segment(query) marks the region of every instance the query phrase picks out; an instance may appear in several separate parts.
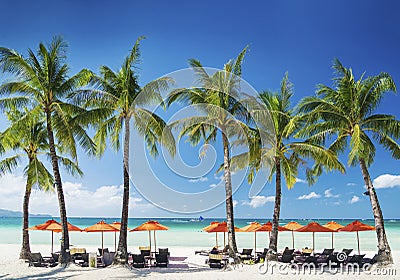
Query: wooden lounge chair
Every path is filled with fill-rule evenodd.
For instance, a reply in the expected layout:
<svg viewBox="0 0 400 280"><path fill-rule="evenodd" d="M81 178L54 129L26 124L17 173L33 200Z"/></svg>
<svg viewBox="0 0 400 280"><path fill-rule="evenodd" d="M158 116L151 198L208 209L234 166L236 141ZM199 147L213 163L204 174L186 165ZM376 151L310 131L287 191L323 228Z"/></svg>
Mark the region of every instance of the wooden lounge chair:
<svg viewBox="0 0 400 280"><path fill-rule="evenodd" d="M252 250L254 249L243 249L241 253L239 255L240 259L243 261L252 259L253 255L252 257Z"/></svg>
<svg viewBox="0 0 400 280"><path fill-rule="evenodd" d="M141 254L132 254L132 266L135 268L144 268L145 266L145 260L143 255Z"/></svg>
<svg viewBox="0 0 400 280"><path fill-rule="evenodd" d="M55 262L53 258L54 257L42 257L41 253L31 253L31 259L27 262L29 262L29 266L40 267L53 267L57 265L58 263Z"/></svg>
<svg viewBox="0 0 400 280"><path fill-rule="evenodd" d="M316 257L323 256L327 256L331 255L334 251L334 249L324 249L322 253L316 253L315 255Z"/></svg>
<svg viewBox="0 0 400 280"><path fill-rule="evenodd" d="M281 256L278 256L278 261L280 262L287 263L291 263L292 261L293 259L294 261L294 255L292 254L285 254Z"/></svg>
<svg viewBox="0 0 400 280"><path fill-rule="evenodd" d="M375 264L377 262L378 258L378 254L375 254L373 258L363 258L362 263L363 265L367 263L370 264Z"/></svg>
<svg viewBox="0 0 400 280"><path fill-rule="evenodd" d="M168 263L168 255L165 253L156 253L155 256L156 263L156 267L167 267Z"/></svg>
<svg viewBox="0 0 400 280"><path fill-rule="evenodd" d="M316 268L317 266L318 268L318 262L316 257L314 256L298 256L294 261L297 265L302 266L305 264L314 264Z"/></svg>
<svg viewBox="0 0 400 280"><path fill-rule="evenodd" d="M222 260L224 256L223 254L209 254L208 265L209 263L210 268L216 268L221 269L224 265L222 264Z"/></svg>
<svg viewBox="0 0 400 280"><path fill-rule="evenodd" d="M353 264L357 264L360 268L362 265L362 261L365 255L366 254L361 254L363 255L356 255L350 256L344 261L344 265Z"/></svg>

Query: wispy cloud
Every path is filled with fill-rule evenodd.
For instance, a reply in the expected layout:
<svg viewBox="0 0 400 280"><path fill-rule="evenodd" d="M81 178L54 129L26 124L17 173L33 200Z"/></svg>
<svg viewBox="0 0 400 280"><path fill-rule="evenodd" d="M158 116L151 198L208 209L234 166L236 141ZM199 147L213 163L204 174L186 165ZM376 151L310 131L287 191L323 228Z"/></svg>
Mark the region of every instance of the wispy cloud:
<svg viewBox="0 0 400 280"><path fill-rule="evenodd" d="M253 196L250 201L244 201L243 200L242 205L247 205L252 207L253 208L258 208L264 206L266 203L275 201L275 197L273 196Z"/></svg>
<svg viewBox="0 0 400 280"><path fill-rule="evenodd" d="M330 188L328 189L326 189L324 193L324 196L327 198L337 198L341 195L339 194L332 194L332 190L334 189Z"/></svg>
<svg viewBox="0 0 400 280"><path fill-rule="evenodd" d="M359 201L361 199L359 197L354 195L350 201L349 200L349 204L353 204Z"/></svg>
<svg viewBox="0 0 400 280"><path fill-rule="evenodd" d="M233 206L234 208L238 205L238 201L237 200L233 200Z"/></svg>
<svg viewBox="0 0 400 280"><path fill-rule="evenodd" d="M303 195L298 197L299 200L303 200L316 199L321 197L321 195L314 192L312 192L306 195Z"/></svg>
<svg viewBox="0 0 400 280"><path fill-rule="evenodd" d="M206 177L198 177L200 178L193 179L189 179L189 182L193 183L200 182L204 182L208 181L208 178Z"/></svg>
<svg viewBox="0 0 400 280"><path fill-rule="evenodd" d="M383 188L388 188L399 187L400 185L400 175L383 174L374 179L373 182L374 187L378 189Z"/></svg>
<svg viewBox="0 0 400 280"><path fill-rule="evenodd" d="M347 183L347 186L356 186L357 184L350 182L351 183Z"/></svg>
<svg viewBox="0 0 400 280"><path fill-rule="evenodd" d="M296 178L296 183L302 183L306 184L309 183L305 180L298 178Z"/></svg>

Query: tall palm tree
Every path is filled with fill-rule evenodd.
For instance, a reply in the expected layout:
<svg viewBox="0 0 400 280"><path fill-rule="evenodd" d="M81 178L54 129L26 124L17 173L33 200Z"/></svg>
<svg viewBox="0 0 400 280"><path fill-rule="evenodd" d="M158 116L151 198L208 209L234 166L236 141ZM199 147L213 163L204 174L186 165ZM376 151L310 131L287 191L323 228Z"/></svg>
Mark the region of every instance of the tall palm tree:
<svg viewBox="0 0 400 280"><path fill-rule="evenodd" d="M389 74L383 72L377 75L364 78L364 74L356 81L351 68L346 68L336 59L333 66L336 72L334 83L334 88L324 85L318 85L317 96L304 98L301 102L299 108L308 115L310 123L305 129L302 134L313 138L323 144L329 136L336 135L335 139L330 145L329 149L339 153L345 152L349 147L348 163L351 167L359 164L370 200L375 223L378 242L378 263L392 263L393 261L385 231L383 215L375 189L372 183L368 169L373 162L376 149L373 140L375 140L391 153L392 157L396 159L400 159L400 147L397 141L400 136L400 121L392 115L375 113L386 92L391 91L396 91L395 83Z"/></svg>
<svg viewBox="0 0 400 280"><path fill-rule="evenodd" d="M175 102L181 102L188 105L196 105L197 109L206 113L202 116L193 116L177 121L175 124L180 131L180 138L187 135L192 145L198 145L202 139L206 143L215 142L220 130L222 139L222 147L224 158L223 165L225 186L226 204L226 215L228 231L228 238L229 252L231 256L236 258L237 247L236 243L234 227L234 219L231 176L231 150L233 143L229 138L234 136L241 137L237 131L238 124L241 128L246 129L246 125L232 117L245 116L246 109L240 102L241 97L240 84L241 68L247 50L246 46L235 59L225 64L223 70L218 71L210 76L198 60L190 59L189 63L201 84L200 88L179 89L171 93L168 98L168 106Z"/></svg>
<svg viewBox="0 0 400 280"><path fill-rule="evenodd" d="M66 210L56 146L60 147L61 151L70 155L73 161L77 161L76 143L77 141L88 154L95 154L95 146L79 122L86 111L66 101L66 97L72 92L88 83L90 72L84 69L72 77L68 76L69 68L66 62L66 55L67 43L60 37L54 37L51 43L47 46L41 42L36 53L29 48L27 58L12 49L0 47L0 66L1 70L15 76L15 80L3 83L0 87L0 95L4 96L0 100L1 108L10 108L15 105L18 109L27 106L30 110L16 122L22 123L32 114L44 113L46 127L55 186L57 191L62 229L62 235L60 263L66 264L70 261L68 228Z"/></svg>
<svg viewBox="0 0 400 280"><path fill-rule="evenodd" d="M163 103L161 91L168 89L169 85L172 81L170 78L161 78L153 81L147 84L143 87L139 85L135 67L140 61L140 41L145 37L139 37L135 43L130 53L125 59L120 69L115 72L106 66L101 66L100 71L100 76L92 76L91 83L97 90L83 90L74 95L74 100L78 103L84 106L92 109L91 112L97 112L99 116L97 123L97 131L94 138L98 148L98 155L102 155L106 147L107 138L109 136L113 150L119 150L121 133L123 136L123 198L120 233L117 252L119 252L113 262L122 264L127 262L127 232L129 209L129 167L130 129L131 121L134 121L133 125L140 134L145 137L146 143L151 155L156 156L158 153L157 143L161 143L167 147L171 154L175 154L175 142L171 132L165 122L156 114L145 108L145 106L154 102Z"/></svg>
<svg viewBox="0 0 400 280"><path fill-rule="evenodd" d="M266 107L270 114L275 127L276 143L273 168L271 169L270 180L273 174L275 175L275 200L273 216L273 226L269 246L269 258L276 260L277 256L278 230L280 215L282 174L285 180L288 189L292 189L297 179L300 165L306 169L307 176L307 180L310 184L315 182L314 170L307 168L307 160L311 159L316 162L321 164L328 170L337 169L344 173L344 167L338 160L335 154L327 150L323 147L309 141L296 141L295 136L296 132L302 127L301 116L296 115L294 111L291 107L290 100L293 95L293 86L286 74L281 83L281 88L279 93L274 93L266 91L261 93L259 97L261 101Z"/></svg>
<svg viewBox="0 0 400 280"><path fill-rule="evenodd" d="M29 203L31 192L33 187L37 187L41 190L46 191L54 191L53 184L53 177L44 164L40 159L40 155L49 155L49 147L47 139L47 132L43 121L40 121L38 116L31 115L25 119L24 123L17 122L24 114L16 110L11 110L6 113L11 125L1 135L1 143L7 152L12 151L16 153L0 161L0 175L13 172L21 162L25 156L27 159L27 164L24 169L24 175L26 179L25 193L23 201L23 211L22 246L20 254L20 259L30 259L30 252L29 232L26 230L29 226ZM76 164L67 158L59 157L59 163L65 166L67 170L74 174L82 175L82 172Z"/></svg>
<svg viewBox="0 0 400 280"><path fill-rule="evenodd" d="M299 168L305 168L307 176L306 177L309 184L315 183L317 170L307 167L308 160L312 160L329 170L337 169L344 173L344 167L338 160L335 154L321 146L308 140L302 141L296 141L295 137L297 132L301 129L303 124L301 116L296 114L294 109L291 106L290 100L293 95L293 85L290 81L287 72L281 83L281 87L279 92L265 91L259 94L258 99L262 105L261 110L266 110L272 121L275 138L275 147L271 148L265 148L260 145L258 146L262 150L253 149L253 152L249 154L251 160L250 169L250 174L254 173L264 166L271 166L269 178L270 181L275 174L275 201L273 215L273 224L268 251L267 258L271 260L277 260L278 227L280 218L282 183L282 174L288 189L293 188L299 173ZM244 168L246 166L240 166L240 162L243 155L239 155L232 160L234 167ZM248 177L250 183L252 182L253 176ZM254 137L260 137L260 133L256 133ZM254 142L262 143L259 140Z"/></svg>

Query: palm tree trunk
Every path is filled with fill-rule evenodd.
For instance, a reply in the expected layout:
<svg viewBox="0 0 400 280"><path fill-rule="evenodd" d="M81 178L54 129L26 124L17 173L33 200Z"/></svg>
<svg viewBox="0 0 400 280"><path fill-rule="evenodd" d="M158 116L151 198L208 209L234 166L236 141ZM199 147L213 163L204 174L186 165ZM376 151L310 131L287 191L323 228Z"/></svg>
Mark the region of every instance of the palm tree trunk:
<svg viewBox="0 0 400 280"><path fill-rule="evenodd" d="M235 236L234 225L233 199L232 196L231 172L230 169L230 161L229 142L227 137L225 134L225 130L222 130L223 143L224 155L224 175L225 181L226 203L227 226L228 230L228 237L229 253L230 257L236 258L237 248Z"/></svg>
<svg viewBox="0 0 400 280"><path fill-rule="evenodd" d="M61 251L59 259L59 263L64 265L68 264L71 260L69 250L69 235L68 230L66 209L64 196L58 162L58 158L56 152L54 140L54 136L52 127L51 116L51 111L46 111L47 130L48 134L50 155L51 159L55 183L58 196L60 216L61 223L62 229L62 234Z"/></svg>
<svg viewBox="0 0 400 280"><path fill-rule="evenodd" d="M123 264L127 263L127 230L129 211L129 186L130 188L129 179L129 157L130 123L130 118L126 116L125 123L124 145L123 154L123 177L124 183L123 199L121 220L121 224L117 254L114 263L117 264Z"/></svg>
<svg viewBox="0 0 400 280"><path fill-rule="evenodd" d="M371 204L374 217L377 236L378 242L378 263L383 264L392 264L393 260L390 247L386 235L384 225L384 221L382 211L378 199L377 195L372 183L365 161L362 159L359 160L361 169L367 190L369 194Z"/></svg>
<svg viewBox="0 0 400 280"><path fill-rule="evenodd" d="M275 162L276 172L275 176L276 182L276 188L275 201L273 217L272 231L271 233L268 253L267 255L267 259L277 261L277 252L278 234L278 230L280 214L281 202L281 172L280 159L277 157L275 157Z"/></svg>
<svg viewBox="0 0 400 280"><path fill-rule="evenodd" d="M19 258L22 259L30 259L30 254L31 254L29 238L29 232L27 229L29 226L29 203L31 192L31 187L27 184L25 189L25 193L23 203L23 217L22 238L22 246ZM33 159L29 159L30 163Z"/></svg>

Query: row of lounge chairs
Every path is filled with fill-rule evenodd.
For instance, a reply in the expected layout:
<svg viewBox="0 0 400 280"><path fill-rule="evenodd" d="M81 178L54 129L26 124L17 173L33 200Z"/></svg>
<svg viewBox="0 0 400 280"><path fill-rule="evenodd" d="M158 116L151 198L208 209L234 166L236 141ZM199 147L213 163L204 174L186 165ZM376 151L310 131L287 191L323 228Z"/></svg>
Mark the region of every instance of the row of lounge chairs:
<svg viewBox="0 0 400 280"><path fill-rule="evenodd" d="M170 253L167 248L159 248L159 251L154 253L154 257L149 247L140 247L140 254L129 254L128 265L134 268L143 268L152 266L159 267L167 267L169 263L169 259ZM155 261L154 265L152 262Z"/></svg>

